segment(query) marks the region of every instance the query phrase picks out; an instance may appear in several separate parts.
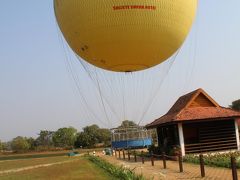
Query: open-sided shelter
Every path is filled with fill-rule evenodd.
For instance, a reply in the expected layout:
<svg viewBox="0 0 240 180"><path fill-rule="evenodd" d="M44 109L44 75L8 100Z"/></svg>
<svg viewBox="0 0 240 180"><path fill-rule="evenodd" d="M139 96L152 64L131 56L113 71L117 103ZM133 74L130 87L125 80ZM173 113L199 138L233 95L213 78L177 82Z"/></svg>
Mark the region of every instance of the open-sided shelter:
<svg viewBox="0 0 240 180"><path fill-rule="evenodd" d="M235 111L229 108L222 107L208 95L203 89L198 89L180 97L167 113L146 126L148 128L156 128L158 136L158 144L162 147L166 146L171 148L175 146L180 146L183 157L187 153L199 153L213 151L234 150L240 150L239 138L238 125L237 121L240 120L240 112Z"/></svg>

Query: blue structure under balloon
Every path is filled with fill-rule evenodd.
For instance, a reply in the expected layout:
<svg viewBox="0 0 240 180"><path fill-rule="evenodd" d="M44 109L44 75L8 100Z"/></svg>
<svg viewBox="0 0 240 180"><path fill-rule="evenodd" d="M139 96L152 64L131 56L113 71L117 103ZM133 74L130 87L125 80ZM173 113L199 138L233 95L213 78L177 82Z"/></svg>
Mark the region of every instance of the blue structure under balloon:
<svg viewBox="0 0 240 180"><path fill-rule="evenodd" d="M143 139L129 140L113 141L112 142L112 148L127 148L125 149L132 148L140 148L152 145L152 138L145 138Z"/></svg>
<svg viewBox="0 0 240 180"><path fill-rule="evenodd" d="M152 132L151 130L147 130L145 127L139 126L131 126L129 127L122 127L111 129L112 133L111 136L112 148L117 149L126 149L143 148L152 145Z"/></svg>

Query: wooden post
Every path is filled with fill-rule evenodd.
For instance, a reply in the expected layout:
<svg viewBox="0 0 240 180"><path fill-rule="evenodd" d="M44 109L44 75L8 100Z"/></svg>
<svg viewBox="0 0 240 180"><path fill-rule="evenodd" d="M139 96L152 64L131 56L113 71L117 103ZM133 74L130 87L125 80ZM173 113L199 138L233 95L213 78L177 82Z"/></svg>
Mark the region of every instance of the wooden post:
<svg viewBox="0 0 240 180"><path fill-rule="evenodd" d="M123 158L125 161L125 152L123 148Z"/></svg>
<svg viewBox="0 0 240 180"><path fill-rule="evenodd" d="M135 162L137 162L136 151L134 149L134 158Z"/></svg>
<svg viewBox="0 0 240 180"><path fill-rule="evenodd" d="M128 159L130 162L130 151L128 149Z"/></svg>
<svg viewBox="0 0 240 180"><path fill-rule="evenodd" d="M180 172L183 172L183 164L182 155L183 154L179 153L179 168Z"/></svg>
<svg viewBox="0 0 240 180"><path fill-rule="evenodd" d="M163 152L162 154L163 166L165 170L166 168L166 159L165 152Z"/></svg>
<svg viewBox="0 0 240 180"><path fill-rule="evenodd" d="M233 180L238 180L237 173L236 160L234 156L231 156L231 161L232 175Z"/></svg>
<svg viewBox="0 0 240 180"><path fill-rule="evenodd" d="M205 177L205 173L204 162L203 156L201 153L199 156L200 163L201 177Z"/></svg>
<svg viewBox="0 0 240 180"><path fill-rule="evenodd" d="M118 150L119 154L119 159L121 159L121 153L120 155L121 151L120 149Z"/></svg>
<svg viewBox="0 0 240 180"><path fill-rule="evenodd" d="M154 157L152 153L151 158L151 163L153 167L154 165Z"/></svg>
<svg viewBox="0 0 240 180"><path fill-rule="evenodd" d="M111 156L113 156L113 148L111 148Z"/></svg>
<svg viewBox="0 0 240 180"><path fill-rule="evenodd" d="M143 165L144 163L144 158L143 151L141 151L142 163Z"/></svg>
<svg viewBox="0 0 240 180"><path fill-rule="evenodd" d="M114 151L115 152L115 156L117 159L117 151L116 147Z"/></svg>

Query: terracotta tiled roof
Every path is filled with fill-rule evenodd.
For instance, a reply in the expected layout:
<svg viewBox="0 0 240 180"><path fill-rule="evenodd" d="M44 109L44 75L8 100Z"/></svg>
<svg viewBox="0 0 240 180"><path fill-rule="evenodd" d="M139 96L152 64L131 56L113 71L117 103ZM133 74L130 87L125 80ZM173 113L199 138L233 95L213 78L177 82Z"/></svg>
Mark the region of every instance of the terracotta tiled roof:
<svg viewBox="0 0 240 180"><path fill-rule="evenodd" d="M188 102L192 101L191 100L195 95L196 94L197 94L200 89L198 89L194 91L180 97L171 108L167 113L168 114L172 114L177 113L187 106Z"/></svg>
<svg viewBox="0 0 240 180"><path fill-rule="evenodd" d="M171 122L182 121L198 120L211 119L227 118L236 117L240 117L240 112L235 111L229 108L220 107L216 102L201 89L197 89L197 90L180 97L168 112L164 115L158 119L147 125L147 127L154 127L158 125ZM194 100L201 92L207 99L213 103L214 104L210 107L189 107L190 105Z"/></svg>
<svg viewBox="0 0 240 180"><path fill-rule="evenodd" d="M197 107L195 108L187 108L182 111L181 112L181 113L177 115L175 120L180 121L193 120L210 119L222 118L231 117L240 117L240 112L235 111L229 108L219 107Z"/></svg>

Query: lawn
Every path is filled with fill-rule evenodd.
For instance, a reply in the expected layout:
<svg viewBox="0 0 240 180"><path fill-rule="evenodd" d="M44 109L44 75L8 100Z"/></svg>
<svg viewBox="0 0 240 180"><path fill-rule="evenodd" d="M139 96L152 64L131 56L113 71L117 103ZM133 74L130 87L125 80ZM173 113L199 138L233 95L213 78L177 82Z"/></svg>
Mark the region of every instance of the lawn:
<svg viewBox="0 0 240 180"><path fill-rule="evenodd" d="M63 157L56 157L38 158L30 159L12 160L0 161L0 171L12 169L21 168L25 167L38 165L42 164L46 164L58 162L70 160L72 159L66 156L61 156Z"/></svg>
<svg viewBox="0 0 240 180"><path fill-rule="evenodd" d="M2 180L17 179L48 179L84 179L95 179L103 180L106 179L113 179L109 174L102 169L101 169L84 157L70 157L72 158L64 157L57 157L55 158L48 158L21 160L7 161L3 163L0 160L0 167L3 169L8 169L21 167L25 166L32 166L38 164L44 164L63 161L69 160L67 161L70 161L62 164L53 165L48 167L42 167L28 170L24 170L24 171L0 175L0 179ZM37 162L34 161L39 161ZM4 168L2 167L5 166Z"/></svg>
<svg viewBox="0 0 240 180"><path fill-rule="evenodd" d="M53 151L39 152L35 152L21 153L23 154L17 153L0 153L0 161L3 160L10 160L23 159L27 159L47 157L65 156L68 152L71 152L71 150L64 150L60 151ZM74 150L81 154L94 151L102 151L102 149L101 148L98 148L94 149L78 149Z"/></svg>
<svg viewBox="0 0 240 180"><path fill-rule="evenodd" d="M3 160L8 160L25 159L29 159L36 158L49 157L64 156L70 151L61 151L57 152L39 152L41 153L37 152L28 153L18 154L13 153L5 154L0 154L0 161Z"/></svg>

